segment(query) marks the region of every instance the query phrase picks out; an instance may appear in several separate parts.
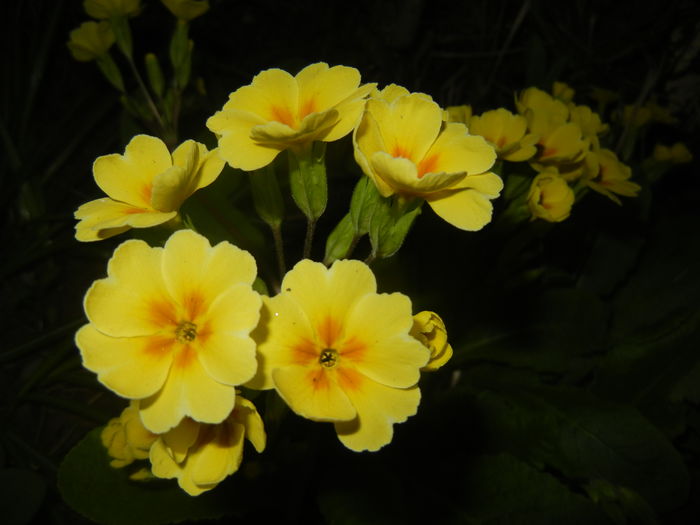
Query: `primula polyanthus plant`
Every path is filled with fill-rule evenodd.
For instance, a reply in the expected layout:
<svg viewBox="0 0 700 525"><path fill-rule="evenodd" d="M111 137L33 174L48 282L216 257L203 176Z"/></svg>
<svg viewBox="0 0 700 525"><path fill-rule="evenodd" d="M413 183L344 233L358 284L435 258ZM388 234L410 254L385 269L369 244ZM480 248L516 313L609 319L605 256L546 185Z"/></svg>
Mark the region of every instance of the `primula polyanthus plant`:
<svg viewBox="0 0 700 525"><path fill-rule="evenodd" d="M587 107L573 105L573 90L558 84L555 96L530 88L517 97L518 115L501 108L474 116L469 105L444 109L428 95L391 84L378 91L373 83L363 84L356 68L316 63L293 75L280 69L267 69L231 93L226 104L206 121L213 149L191 139L170 147L159 137L141 134L128 141L124 153L101 156L93 164L94 179L107 196L84 204L77 209L76 239L95 242L137 228L164 227L167 239L159 244L129 238L117 247L107 265L107 276L94 282L85 295L84 307L88 322L75 335L84 366L107 388L130 403L101 431L102 442L114 468L140 464L132 479L172 478L192 497L212 489L241 466L246 439L261 454L267 446L266 411L276 401L289 407L289 416L332 424L341 444L353 451L376 451L390 444L399 424L421 411L421 376L449 364L453 352L442 317L433 311L415 312L411 299L401 292L379 293L371 262L398 252L425 201L439 217L468 235L492 221L493 201L501 194L506 163L529 163L534 175L510 201L504 216L519 217L513 210L525 210L527 216L553 222L565 220L583 188L600 192L619 203L617 195L634 196L639 189L615 154L599 145L607 126ZM217 177L241 177L248 170L254 209L272 229L279 275L258 276L259 256L235 246L232 239L212 244L198 222L180 209L197 190L218 191ZM325 161L325 145L345 138L352 143L358 178L347 214L326 239L324 263L313 261L315 225L325 211L329 189ZM288 272L281 225L287 219L274 159L285 150L289 157L290 193L308 221L302 258ZM182 27L207 10L205 5L165 2ZM122 9L121 18L138 14L138 2L92 2L94 9ZM368 234L372 250L364 261L351 258L360 238ZM90 52L99 56L107 53L111 40L106 38ZM217 217L222 209L199 210Z"/></svg>

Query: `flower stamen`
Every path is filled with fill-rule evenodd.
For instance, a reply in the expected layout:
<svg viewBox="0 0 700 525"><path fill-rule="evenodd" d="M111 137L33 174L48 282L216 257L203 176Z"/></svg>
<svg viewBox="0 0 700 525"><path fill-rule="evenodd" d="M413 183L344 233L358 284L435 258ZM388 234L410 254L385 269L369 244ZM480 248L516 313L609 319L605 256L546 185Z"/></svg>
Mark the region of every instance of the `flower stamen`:
<svg viewBox="0 0 700 525"><path fill-rule="evenodd" d="M319 358L319 362L323 367L330 368L334 367L336 365L338 357L338 353L335 349L329 348L325 348L321 353Z"/></svg>
<svg viewBox="0 0 700 525"><path fill-rule="evenodd" d="M176 339L181 343L188 343L194 341L197 335L197 327L195 324L188 321L182 321L178 326L175 331Z"/></svg>

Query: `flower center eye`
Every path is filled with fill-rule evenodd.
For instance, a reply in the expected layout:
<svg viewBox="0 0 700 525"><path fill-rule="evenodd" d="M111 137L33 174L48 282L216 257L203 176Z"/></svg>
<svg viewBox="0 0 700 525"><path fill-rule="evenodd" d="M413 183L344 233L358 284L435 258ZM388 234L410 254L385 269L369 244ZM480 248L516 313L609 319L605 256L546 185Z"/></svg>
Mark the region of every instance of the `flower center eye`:
<svg viewBox="0 0 700 525"><path fill-rule="evenodd" d="M330 368L335 366L338 358L338 354L336 350L329 348L325 348L321 353L319 358L319 362L323 367Z"/></svg>
<svg viewBox="0 0 700 525"><path fill-rule="evenodd" d="M197 328L195 324L187 321L183 321L183 322L179 324L175 331L176 339L181 343L185 343L192 342L196 338L197 334Z"/></svg>

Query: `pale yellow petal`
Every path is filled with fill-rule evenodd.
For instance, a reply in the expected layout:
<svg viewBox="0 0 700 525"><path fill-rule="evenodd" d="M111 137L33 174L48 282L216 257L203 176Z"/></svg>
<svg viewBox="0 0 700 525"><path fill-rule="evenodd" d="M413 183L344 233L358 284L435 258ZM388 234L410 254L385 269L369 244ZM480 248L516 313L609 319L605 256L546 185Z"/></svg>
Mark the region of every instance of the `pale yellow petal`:
<svg viewBox="0 0 700 525"><path fill-rule="evenodd" d="M429 204L438 216L454 226L462 230L473 231L479 230L492 220L492 206L489 197L477 190L471 189L465 189L440 193L427 199Z"/></svg>
<svg viewBox="0 0 700 525"><path fill-rule="evenodd" d="M375 84L367 84L362 86L352 94L350 99L340 104L335 107L339 116L338 120L329 132L324 136L322 140L328 142L337 140L347 135L356 127L364 109L366 104L365 96L369 93Z"/></svg>
<svg viewBox="0 0 700 525"><path fill-rule="evenodd" d="M419 342L409 335L413 322L410 298L404 295L396 293L392 294L368 294L361 298L349 314L345 322L346 334L352 334L356 340L348 353L341 351L340 357L343 363L350 361L359 372L373 380L392 387L406 388L415 385L419 379L419 369L426 364L429 358L429 351Z"/></svg>
<svg viewBox="0 0 700 525"><path fill-rule="evenodd" d="M293 126L296 122L299 93L297 81L288 73L280 69L268 69L255 76L250 86L244 86L229 96L229 100L224 107L225 110L234 108L250 112L259 116L265 121L276 121Z"/></svg>
<svg viewBox="0 0 700 525"><path fill-rule="evenodd" d="M357 90L361 79L359 71L355 68L344 66L335 66L330 68L324 63L318 63L307 66L295 76L299 87L299 113L302 118L311 113L329 109L345 100Z"/></svg>
<svg viewBox="0 0 700 525"><path fill-rule="evenodd" d="M80 351L85 368L97 373L99 380L108 388L121 396L132 399L139 399L152 395L162 387L166 379L171 362L171 345L167 339L155 336L120 338L107 336L98 331L91 325L85 325L76 334L76 344Z"/></svg>
<svg viewBox="0 0 700 525"><path fill-rule="evenodd" d="M496 159L495 149L481 136L468 134L466 126L458 123L448 123L445 127L421 162L429 164L433 170L425 170L429 173L433 172L442 173L459 173L476 174L485 172L492 167Z"/></svg>
<svg viewBox="0 0 700 525"><path fill-rule="evenodd" d="M190 418L184 418L178 425L167 432L161 435L161 439L167 453L170 457L178 463L181 463L186 457L190 448L197 440L202 424L195 421Z"/></svg>
<svg viewBox="0 0 700 525"><path fill-rule="evenodd" d="M264 428L263 420L252 402L239 395L236 398L236 406L232 415L233 418L244 426L246 438L252 443L257 452L261 453L265 449L266 443L266 434Z"/></svg>
<svg viewBox="0 0 700 525"><path fill-rule="evenodd" d="M152 189L151 200L151 204L154 209L164 212L168 212L177 211L190 193L189 189L192 183L191 174L181 167L177 166L173 166L157 175L154 179Z"/></svg>
<svg viewBox="0 0 700 525"><path fill-rule="evenodd" d="M322 369L320 365L314 367L296 366L290 366L274 369L272 373L275 386L280 395L294 412L303 417L317 421L346 421L354 418L356 414L355 409L346 395L336 382L334 373Z"/></svg>
<svg viewBox="0 0 700 525"><path fill-rule="evenodd" d="M257 369L256 352L256 346L254 341L246 335L239 335L215 330L210 336L202 337L203 341L199 346L198 356L202 366L208 375L220 383L234 386L242 384L252 379Z"/></svg>
<svg viewBox="0 0 700 525"><path fill-rule="evenodd" d="M213 435L208 437L207 441L196 447L192 454L187 459L188 463L183 478L190 478L192 483L200 487L204 487L217 484L238 469L242 461L244 438L244 427L236 422L225 421L227 422L205 429Z"/></svg>
<svg viewBox="0 0 700 525"><path fill-rule="evenodd" d="M118 337L128 337L155 334L174 325L177 321L170 296L165 287L160 270L162 250L149 247L145 242L138 240L130 240L121 244L115 251L108 264L108 277L94 282L85 297L84 306L87 316L97 329L107 335Z"/></svg>
<svg viewBox="0 0 700 525"><path fill-rule="evenodd" d="M424 195L451 187L466 176L466 172L448 173L441 172L435 173L429 173L419 178L418 167L410 160L402 157L396 158L384 152L376 152L370 159L371 167L378 177L397 192L412 195Z"/></svg>
<svg viewBox="0 0 700 525"><path fill-rule="evenodd" d="M399 389L388 387L370 380L364 380L358 388L344 389L358 413L356 420L335 423L335 428L341 442L347 447L355 451L375 451L392 441L393 435L393 424L405 421L409 417L416 413L420 400L420 392L417 386L407 389ZM356 378L349 378L348 381L352 381Z"/></svg>

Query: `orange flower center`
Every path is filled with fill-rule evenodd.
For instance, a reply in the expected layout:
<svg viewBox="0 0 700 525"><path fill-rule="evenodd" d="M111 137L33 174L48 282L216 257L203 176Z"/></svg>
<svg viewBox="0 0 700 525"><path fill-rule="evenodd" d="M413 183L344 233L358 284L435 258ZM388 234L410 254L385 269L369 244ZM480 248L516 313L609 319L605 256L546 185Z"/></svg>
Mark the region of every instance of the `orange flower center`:
<svg viewBox="0 0 700 525"><path fill-rule="evenodd" d="M325 348L321 353L319 358L319 362L323 367L327 368L331 368L335 366L337 362L338 358L338 352L331 348Z"/></svg>
<svg viewBox="0 0 700 525"><path fill-rule="evenodd" d="M184 344L194 341L197 336L197 327L194 323L187 321L182 321L177 327L175 331L176 338L179 342Z"/></svg>

